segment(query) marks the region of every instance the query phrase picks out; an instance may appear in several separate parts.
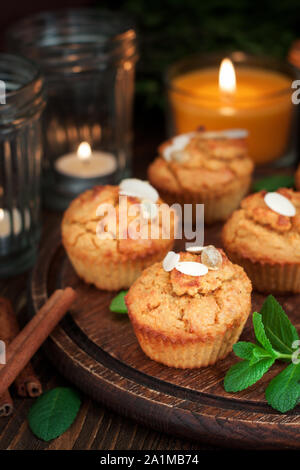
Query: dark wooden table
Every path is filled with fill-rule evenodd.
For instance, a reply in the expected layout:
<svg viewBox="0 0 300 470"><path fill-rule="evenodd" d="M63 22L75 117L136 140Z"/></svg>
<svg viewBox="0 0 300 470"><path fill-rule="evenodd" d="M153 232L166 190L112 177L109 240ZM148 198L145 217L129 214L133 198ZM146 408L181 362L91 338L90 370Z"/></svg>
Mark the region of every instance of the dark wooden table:
<svg viewBox="0 0 300 470"><path fill-rule="evenodd" d="M25 449L29 450L46 449L86 449L109 450L115 449L152 450L183 450L216 449L203 443L186 441L154 431L116 414L110 410L86 397L82 396L82 404L79 414L70 429L57 439L47 443L36 438L30 431L27 421L27 414L34 400L17 398L12 390L16 412L10 417L0 419L0 450L11 449ZM148 123L144 123L143 129L138 132L134 147L134 153L133 172L136 177L146 178L146 168L155 155L157 145L162 141L164 132L162 118L155 118ZM24 322L28 305L28 284L30 280L30 271L14 278L0 281L0 295L10 298L18 314L21 323ZM45 356L41 349L34 357L33 363L42 381L44 390L48 390L56 386L72 386L58 373ZM43 211L43 233L41 244L49 236L49 232L60 224L61 214L47 211ZM150 136L148 128L153 129ZM156 127L154 132L154 122Z"/></svg>

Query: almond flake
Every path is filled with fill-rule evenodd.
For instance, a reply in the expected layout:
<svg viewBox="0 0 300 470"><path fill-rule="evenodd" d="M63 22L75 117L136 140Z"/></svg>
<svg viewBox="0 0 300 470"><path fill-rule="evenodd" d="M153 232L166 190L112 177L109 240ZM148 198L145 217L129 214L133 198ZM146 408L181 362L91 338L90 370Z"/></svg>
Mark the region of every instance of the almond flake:
<svg viewBox="0 0 300 470"><path fill-rule="evenodd" d="M173 152L176 152L176 154L184 149L189 142L190 140L195 134L194 132L190 132L192 133L182 134L177 136L172 139L171 144L166 147L163 152L163 156L166 161L171 161Z"/></svg>
<svg viewBox="0 0 300 470"><path fill-rule="evenodd" d="M137 192L126 190L119 190L119 195L124 196L132 197L140 199L139 195L138 197L136 193Z"/></svg>
<svg viewBox="0 0 300 470"><path fill-rule="evenodd" d="M151 186L149 182L133 178L130 178L122 180L119 186L120 190L119 189L119 194L129 196L136 197L140 199L148 199L155 203L159 197L158 193L155 188Z"/></svg>
<svg viewBox="0 0 300 470"><path fill-rule="evenodd" d="M193 253L198 253L202 251L206 247L202 246L196 246L190 245L192 246L186 246L186 251Z"/></svg>
<svg viewBox="0 0 300 470"><path fill-rule="evenodd" d="M204 264L210 269L216 270L222 266L223 261L221 253L212 245L208 245L210 246L205 247L201 254L201 262Z"/></svg>
<svg viewBox="0 0 300 470"><path fill-rule="evenodd" d="M176 265L176 269L182 273L186 275L195 276L202 276L208 273L208 267L201 263L195 262L180 262Z"/></svg>
<svg viewBox="0 0 300 470"><path fill-rule="evenodd" d="M295 207L291 201L289 199L282 195L276 192L269 192L264 196L264 200L266 204L270 209L279 214L285 216L289 217L293 217L296 215L296 211Z"/></svg>
<svg viewBox="0 0 300 470"><path fill-rule="evenodd" d="M213 131L208 131L201 133L201 137L209 139L220 138L236 139L245 138L248 136L248 131L245 129L227 129L229 130Z"/></svg>
<svg viewBox="0 0 300 470"><path fill-rule="evenodd" d="M181 151L176 151L172 153L172 160L173 160L178 163L181 163L187 160L188 160L189 157L188 156L184 150L179 150Z"/></svg>
<svg viewBox="0 0 300 470"><path fill-rule="evenodd" d="M163 268L166 272L170 272L171 271L176 267L179 262L180 258L180 255L172 251L169 251L162 262Z"/></svg>

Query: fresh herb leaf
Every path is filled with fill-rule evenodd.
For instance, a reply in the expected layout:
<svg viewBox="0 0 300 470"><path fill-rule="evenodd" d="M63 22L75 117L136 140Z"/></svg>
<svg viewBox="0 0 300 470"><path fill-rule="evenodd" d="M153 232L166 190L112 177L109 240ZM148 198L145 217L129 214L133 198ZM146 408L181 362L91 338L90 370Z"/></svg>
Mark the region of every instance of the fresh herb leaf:
<svg viewBox="0 0 300 470"><path fill-rule="evenodd" d="M248 342L237 342L233 347L233 349L236 355L241 358L249 361L254 364L258 360L262 358L271 357L277 357L276 353L272 350L273 351L268 351L264 349L258 345Z"/></svg>
<svg viewBox="0 0 300 470"><path fill-rule="evenodd" d="M275 360L275 357L268 357L266 358L262 358L253 364L251 366L250 361L245 360L238 363L232 366L227 373L224 380L224 387L227 392L237 392L245 389L252 385L262 378L262 377L269 369L273 364Z"/></svg>
<svg viewBox="0 0 300 470"><path fill-rule="evenodd" d="M262 359L267 358L274 358L275 361L277 358L277 354L273 351L268 351L264 349L257 345L256 345L255 349L253 349L252 357L250 360L250 365L254 365L255 364Z"/></svg>
<svg viewBox="0 0 300 470"><path fill-rule="evenodd" d="M294 408L298 404L300 396L300 364L290 364L278 375L271 381L267 388L265 393L267 401L273 408L283 413L288 411Z"/></svg>
<svg viewBox="0 0 300 470"><path fill-rule="evenodd" d="M252 343L248 342L243 342L241 341L233 345L233 347L234 353L239 357L246 360L251 360L251 359L253 355L253 351L256 347L256 345Z"/></svg>
<svg viewBox="0 0 300 470"><path fill-rule="evenodd" d="M285 187L293 187L294 185L294 176L292 175L274 175L272 176L260 179L255 182L254 181L253 188L254 192L259 192L257 191L265 190L269 192L275 191L280 188Z"/></svg>
<svg viewBox="0 0 300 470"><path fill-rule="evenodd" d="M28 419L30 428L37 437L45 441L48 441L56 438L65 432L71 425L75 419L79 410L81 403L79 395L75 390L68 388L58 387L47 392L41 395L30 409Z"/></svg>
<svg viewBox="0 0 300 470"><path fill-rule="evenodd" d="M233 349L237 356L244 360L232 366L227 373L224 380L224 387L227 392L237 392L243 390L257 382L269 369L274 363L276 359L285 360L292 363L271 381L265 392L267 401L273 408L283 413L295 407L299 401L300 397L300 362L298 365L294 359L298 357L298 350L294 348L297 341L299 345L299 337L296 329L292 324L280 305L274 297L270 295L265 301L261 310L261 314L254 312L253 317L253 323L255 336L258 344L254 344L249 342L240 342L234 345Z"/></svg>
<svg viewBox="0 0 300 470"><path fill-rule="evenodd" d="M125 297L128 291L121 291L117 296L113 298L112 302L110 304L110 311L117 313L127 314L128 312L127 307L125 303Z"/></svg>
<svg viewBox="0 0 300 470"><path fill-rule="evenodd" d="M270 352L274 352L271 344L265 332L264 325L262 321L262 315L254 311L253 316L253 324L255 335L257 340L264 349Z"/></svg>
<svg viewBox="0 0 300 470"><path fill-rule="evenodd" d="M292 324L279 303L272 295L269 295L265 301L261 309L262 320L266 334L273 348L277 351L284 354L292 354L294 351L292 347L293 342L299 338L296 328Z"/></svg>

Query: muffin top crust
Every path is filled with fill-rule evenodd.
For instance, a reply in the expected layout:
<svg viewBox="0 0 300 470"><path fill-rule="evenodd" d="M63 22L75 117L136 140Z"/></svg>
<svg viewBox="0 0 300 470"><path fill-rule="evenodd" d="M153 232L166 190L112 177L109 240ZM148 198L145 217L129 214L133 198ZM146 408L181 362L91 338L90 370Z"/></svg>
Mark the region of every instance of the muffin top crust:
<svg viewBox="0 0 300 470"><path fill-rule="evenodd" d="M233 189L236 184L240 184L240 179L248 178L253 170L253 163L248 156L245 137L230 138L221 132L208 133L199 131L173 138L162 144L159 148L159 155L150 166L148 172L149 181L156 187L164 189L174 193L181 193L185 191L201 194L211 192L215 195L224 193Z"/></svg>
<svg viewBox="0 0 300 470"><path fill-rule="evenodd" d="M292 216L283 215L272 209L266 203L265 196L268 194L265 190L248 196L242 201L240 209L234 212L223 228L223 241L226 248L254 261L264 261L270 263L296 263L300 262L300 193L286 188L277 189L277 193L288 199L294 207L296 215Z"/></svg>
<svg viewBox="0 0 300 470"><path fill-rule="evenodd" d="M222 263L218 270L209 270L204 276L193 276L184 274L175 268L168 272L164 270L163 263L156 263L144 271L131 287L126 297L126 301L130 318L136 328L149 332L159 337L167 337L174 340L183 342L196 340L206 342L211 340L229 329L239 325L248 316L251 304L251 283L241 267L230 262L222 250L218 250L222 256ZM201 256L196 254L180 252L180 262L191 262L201 263Z"/></svg>
<svg viewBox="0 0 300 470"><path fill-rule="evenodd" d="M100 263L103 256L108 258L113 262L124 261L128 259L144 258L170 246L170 239L174 239L174 215L159 197L155 204L158 209L154 218L144 219L139 211L142 202L151 206L151 201L141 201L139 197L120 195L120 186L106 186L98 186L86 191L73 200L63 217L62 226L62 237L64 246L69 249L73 249L83 254L93 254ZM168 239L165 230L169 225L165 226L163 220L170 218L170 235ZM150 225L156 236L151 238ZM129 231L132 226L133 232Z"/></svg>

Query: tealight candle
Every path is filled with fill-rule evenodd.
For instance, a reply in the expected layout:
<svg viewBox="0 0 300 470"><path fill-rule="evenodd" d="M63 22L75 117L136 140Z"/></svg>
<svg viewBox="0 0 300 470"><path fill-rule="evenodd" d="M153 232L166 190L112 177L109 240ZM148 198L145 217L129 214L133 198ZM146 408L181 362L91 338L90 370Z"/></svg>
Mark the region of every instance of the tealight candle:
<svg viewBox="0 0 300 470"><path fill-rule="evenodd" d="M82 142L79 146L76 153L72 153L61 156L55 162L55 168L57 172L72 177L86 179L106 176L115 172L117 168L116 158L111 153L100 151L92 151L90 145L86 142Z"/></svg>
<svg viewBox="0 0 300 470"><path fill-rule="evenodd" d="M205 65L198 59L182 61L171 68L168 76L170 110L172 114L173 126L172 133L177 134L188 133L202 126L207 130L221 130L231 128L243 128L249 132L248 141L250 155L256 163L266 163L283 156L288 150L292 117L291 84L293 79L291 71L279 71L272 62L268 65L267 60L250 58L248 63L243 54L235 54L236 61L235 66L228 58L221 62L209 61Z"/></svg>

